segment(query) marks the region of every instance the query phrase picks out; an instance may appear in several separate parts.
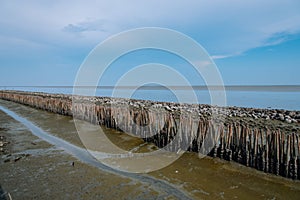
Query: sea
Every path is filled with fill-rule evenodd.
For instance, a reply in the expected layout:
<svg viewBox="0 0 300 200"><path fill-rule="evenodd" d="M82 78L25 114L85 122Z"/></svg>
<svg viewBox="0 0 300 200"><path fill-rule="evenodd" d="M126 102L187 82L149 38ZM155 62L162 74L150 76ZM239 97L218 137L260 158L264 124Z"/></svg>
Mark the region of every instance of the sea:
<svg viewBox="0 0 300 200"><path fill-rule="evenodd" d="M254 108L275 109L295 110L300 112L300 85L281 85L273 86L267 85L269 86L225 86L223 91L221 87L210 87L210 91L206 86L194 86L191 88L176 86L165 87L161 86L144 86L140 87L128 86L116 88L111 86L97 86L95 96L115 97L119 97L166 102L194 103L205 104L212 104L212 93L215 97L219 95L224 99L225 106L230 106ZM0 90L14 90L65 94L73 94L73 86L15 86L1 86ZM96 87L85 86L80 88L82 90L89 90Z"/></svg>

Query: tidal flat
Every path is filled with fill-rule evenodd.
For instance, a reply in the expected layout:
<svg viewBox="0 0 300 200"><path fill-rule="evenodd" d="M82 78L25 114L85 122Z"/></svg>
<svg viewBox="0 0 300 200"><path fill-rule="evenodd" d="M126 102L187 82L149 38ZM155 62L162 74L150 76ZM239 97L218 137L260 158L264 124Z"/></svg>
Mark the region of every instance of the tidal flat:
<svg viewBox="0 0 300 200"><path fill-rule="evenodd" d="M6 144L0 158L0 182L3 198L9 198L8 194L14 199L117 199L179 199L171 194L168 188L156 187L155 182L148 183L139 178L111 173L82 161L61 148L48 143L34 135L29 129L3 112L0 112L0 135L5 138ZM269 174L231 162L207 157L200 159L196 153L187 152L170 165L160 170L139 175L142 177L148 177L152 180L161 181L186 195L192 199L281 199L298 199L300 195L300 182ZM56 114L1 100L0 105L25 118L48 133L79 147L84 147L78 135L71 117ZM129 149L140 147L142 152L144 147L152 144L142 145L144 141L112 129L104 129L109 138L122 148Z"/></svg>

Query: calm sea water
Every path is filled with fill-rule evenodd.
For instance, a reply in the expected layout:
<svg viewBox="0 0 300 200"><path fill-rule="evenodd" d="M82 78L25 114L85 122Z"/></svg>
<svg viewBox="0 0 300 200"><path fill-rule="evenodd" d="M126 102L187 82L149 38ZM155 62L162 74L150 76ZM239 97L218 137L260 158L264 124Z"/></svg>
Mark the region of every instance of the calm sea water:
<svg viewBox="0 0 300 200"><path fill-rule="evenodd" d="M236 87L230 87L225 89L226 99L226 105L231 106L263 108L271 108L293 110L300 110L300 86L271 86L267 87L263 86L249 87L238 86ZM96 94L98 96L103 96L128 97L136 99L152 100L156 101L173 102L195 103L197 101L202 104L211 104L211 96L207 89L203 88L195 88L195 90L176 89L169 90L165 88L153 88L141 88L133 92L131 90L124 88L113 91L113 88L98 88ZM29 91L53 93L73 94L73 87L0 87L0 89ZM217 90L214 90L215 94L222 93ZM194 93L197 99L194 98Z"/></svg>

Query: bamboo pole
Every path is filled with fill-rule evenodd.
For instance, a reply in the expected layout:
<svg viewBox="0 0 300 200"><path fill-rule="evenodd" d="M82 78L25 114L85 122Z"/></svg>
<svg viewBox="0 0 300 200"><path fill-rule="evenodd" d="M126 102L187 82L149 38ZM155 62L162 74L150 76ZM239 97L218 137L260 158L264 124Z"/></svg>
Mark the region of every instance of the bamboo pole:
<svg viewBox="0 0 300 200"><path fill-rule="evenodd" d="M214 157L219 157L228 160L232 159L247 166L253 167L263 171L295 179L300 179L300 157L299 153L300 149L299 134L295 132L288 134L279 130L275 131L268 128L254 128L243 122L229 122L225 125L220 125L216 122L205 118L197 119L193 118L190 114L181 115L177 118L170 112L163 114L155 109L149 110L141 106L134 106L139 101L132 101L131 107L125 108L108 98L91 99L90 97L74 97L75 101L72 103L72 97L65 95L60 95L33 93L18 92L14 93L0 91L0 98L30 106L36 108L64 115L72 115L76 118L85 120L93 124L103 125L107 127L138 135L146 141L151 141L159 147L163 147L171 143L169 150L173 151L178 148L190 146L190 151L209 153ZM179 138L176 144L172 142L175 136ZM212 152L208 150L212 147Z"/></svg>

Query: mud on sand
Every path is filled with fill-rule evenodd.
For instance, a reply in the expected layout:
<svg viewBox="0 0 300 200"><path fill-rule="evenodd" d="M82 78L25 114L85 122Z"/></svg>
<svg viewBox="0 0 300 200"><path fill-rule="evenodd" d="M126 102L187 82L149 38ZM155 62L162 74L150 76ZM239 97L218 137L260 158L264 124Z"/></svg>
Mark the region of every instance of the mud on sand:
<svg viewBox="0 0 300 200"><path fill-rule="evenodd" d="M107 173L102 170L80 162L75 158L41 140L34 136L21 124L4 114L0 111L0 134L6 137L7 144L5 155L0 155L0 185L2 185L2 193L10 193L13 199L91 199L177 199L173 196L166 194L156 187L156 181L163 180L168 184L175 185L178 190L185 191L190 197L197 199L299 199L300 191L300 182L286 179L245 167L238 164L217 159L205 158L199 159L196 153L186 153L170 166L145 175L154 180L153 184L147 184L134 179ZM24 117L42 129L75 145L81 146L76 130L72 124L71 118L35 109L15 103L0 101L1 104L19 115ZM123 141L124 134L111 130L107 130L111 140L116 141ZM138 141L125 140L131 145L138 145ZM71 165L75 162L74 167Z"/></svg>
<svg viewBox="0 0 300 200"><path fill-rule="evenodd" d="M121 196L125 199L153 199L153 197L159 197L160 194L148 185L140 183L131 179L104 172L96 168L81 162L59 149L41 140L35 136L25 127L21 124L0 111L0 135L9 142L5 147L5 152L1 152L0 157L0 193L0 199L9 199L9 195L14 199L119 199Z"/></svg>

